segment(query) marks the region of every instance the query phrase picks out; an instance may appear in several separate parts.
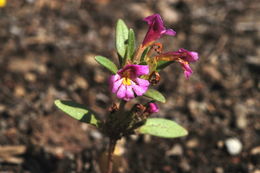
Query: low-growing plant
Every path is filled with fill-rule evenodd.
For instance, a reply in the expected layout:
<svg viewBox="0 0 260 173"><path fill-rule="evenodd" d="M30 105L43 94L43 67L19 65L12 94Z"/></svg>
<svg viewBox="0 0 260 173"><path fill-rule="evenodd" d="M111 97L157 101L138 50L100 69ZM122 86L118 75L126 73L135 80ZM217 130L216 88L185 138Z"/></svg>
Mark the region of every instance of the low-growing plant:
<svg viewBox="0 0 260 173"><path fill-rule="evenodd" d="M176 51L164 52L162 44L156 41L164 35L175 36L176 32L171 29L166 29L159 14L154 14L143 19L148 23L149 27L144 39L140 46L136 47L135 35L133 29L129 29L123 20L119 19L116 26L116 46L119 62L119 67L109 59L103 56L96 56L95 59L98 63L106 68L112 74L109 79L109 90L117 96L118 100L113 103L107 112L106 119L100 119L88 108L80 104L70 101L56 100L55 105L64 112L73 118L96 127L101 132L108 137L110 141L108 149L106 173L111 173L113 165L113 154L117 141L123 137L133 134L146 134L166 138L175 138L187 135L189 133L181 126L171 120L160 118L150 118L151 114L160 111L156 102L166 103L166 98L157 90L151 88L159 83L160 79L159 72L169 65L174 62L178 62L184 71L184 75L188 79L193 72L189 64L198 60L198 53L186 50L182 48ZM125 105L137 97L146 97L144 104L138 101L138 104L134 104L130 110L127 110Z"/></svg>

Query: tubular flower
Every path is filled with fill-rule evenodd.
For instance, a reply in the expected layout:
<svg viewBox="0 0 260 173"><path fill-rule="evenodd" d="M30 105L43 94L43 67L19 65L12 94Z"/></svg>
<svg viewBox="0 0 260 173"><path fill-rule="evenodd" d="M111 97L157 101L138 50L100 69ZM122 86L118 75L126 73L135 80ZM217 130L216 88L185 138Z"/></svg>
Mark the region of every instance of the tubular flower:
<svg viewBox="0 0 260 173"><path fill-rule="evenodd" d="M152 102L151 101L148 105L147 111L150 113L155 113L159 112L159 108L157 104Z"/></svg>
<svg viewBox="0 0 260 173"><path fill-rule="evenodd" d="M174 61L178 61L181 65L184 71L184 74L187 79L191 76L192 72L193 72L189 64L191 62L196 62L199 58L198 54L197 52L189 51L185 49L182 48L175 52L169 52L161 54L157 57L159 59L157 60Z"/></svg>
<svg viewBox="0 0 260 173"><path fill-rule="evenodd" d="M117 97L126 101L128 101L134 98L136 96L134 95L140 96L144 94L147 90L150 84L148 80L143 79L139 78L139 77L143 75L147 75L149 72L149 66L145 65L127 65L121 69L117 72L117 74L111 76L109 79L110 91L111 89L112 93L116 93Z"/></svg>
<svg viewBox="0 0 260 173"><path fill-rule="evenodd" d="M147 32L142 44L144 46L150 43L155 41L160 38L163 34L174 36L175 36L176 32L174 30L170 29L166 29L163 23L163 21L160 15L159 14L156 14L149 16L143 19L148 23L149 27L148 32Z"/></svg>

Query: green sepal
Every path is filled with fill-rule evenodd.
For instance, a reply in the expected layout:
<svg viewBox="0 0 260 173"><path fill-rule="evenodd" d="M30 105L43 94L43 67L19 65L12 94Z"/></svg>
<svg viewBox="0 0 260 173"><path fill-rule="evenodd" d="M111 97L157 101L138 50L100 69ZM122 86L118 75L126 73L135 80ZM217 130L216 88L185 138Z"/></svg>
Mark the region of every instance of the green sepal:
<svg viewBox="0 0 260 173"><path fill-rule="evenodd" d="M101 65L103 66L110 71L115 74L117 73L118 69L117 67L112 61L105 57L101 56L95 56L95 60Z"/></svg>
<svg viewBox="0 0 260 173"><path fill-rule="evenodd" d="M133 56L135 48L135 34L133 30L133 29L130 28L129 30L128 37L127 53L127 59L131 59Z"/></svg>
<svg viewBox="0 0 260 173"><path fill-rule="evenodd" d="M147 134L159 137L166 138L175 138L185 136L188 134L188 131L184 128L175 122L174 121L161 118L148 118L145 123L144 125L137 129L137 133L138 132L142 134Z"/></svg>
<svg viewBox="0 0 260 173"><path fill-rule="evenodd" d="M117 22L116 29L116 48L118 53L123 60L126 54L127 47L128 33L129 31L127 26L123 20L121 19L120 18Z"/></svg>
<svg viewBox="0 0 260 173"><path fill-rule="evenodd" d="M143 52L141 56L141 60L139 61L144 62L145 60L145 58L151 47L147 47Z"/></svg>
<svg viewBox="0 0 260 173"><path fill-rule="evenodd" d="M154 100L157 101L164 103L166 102L166 100L164 96L158 91L154 89L148 89L144 95L145 96Z"/></svg>
<svg viewBox="0 0 260 173"><path fill-rule="evenodd" d="M72 101L55 100L55 102L54 102L56 106L57 107L65 113L69 115L71 117L82 122L90 124L95 126L98 127L100 121L99 121L93 113L92 111L91 111L83 105L76 103Z"/></svg>
<svg viewBox="0 0 260 173"><path fill-rule="evenodd" d="M174 62L175 61L158 61L156 70L159 71L163 70L165 68Z"/></svg>

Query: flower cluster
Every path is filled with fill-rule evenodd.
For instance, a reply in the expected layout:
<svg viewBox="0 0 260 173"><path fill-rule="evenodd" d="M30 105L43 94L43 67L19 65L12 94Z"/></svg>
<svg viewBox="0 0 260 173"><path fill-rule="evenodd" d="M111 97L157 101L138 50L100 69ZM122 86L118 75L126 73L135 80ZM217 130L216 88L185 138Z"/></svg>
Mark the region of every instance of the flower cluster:
<svg viewBox="0 0 260 173"><path fill-rule="evenodd" d="M176 32L171 29L166 29L166 28L160 15L159 14L155 14L143 19L148 23L149 27L147 32L142 43L136 51L132 59L125 62L120 70L118 70L116 74L111 76L109 80L110 90L117 95L118 98L123 100L128 101L132 99L137 96L142 96L147 91L150 84L149 75L157 73L156 67L159 61L175 61L179 63L182 67L184 71L184 74L187 79L191 76L192 70L189 64L198 60L199 57L197 52L189 51L182 48L177 51L166 52L162 52L162 48L160 43L155 42L164 35L176 36ZM154 104L150 104L151 112L158 112L158 107ZM152 53L153 50L156 54ZM141 58L144 56L146 58Z"/></svg>

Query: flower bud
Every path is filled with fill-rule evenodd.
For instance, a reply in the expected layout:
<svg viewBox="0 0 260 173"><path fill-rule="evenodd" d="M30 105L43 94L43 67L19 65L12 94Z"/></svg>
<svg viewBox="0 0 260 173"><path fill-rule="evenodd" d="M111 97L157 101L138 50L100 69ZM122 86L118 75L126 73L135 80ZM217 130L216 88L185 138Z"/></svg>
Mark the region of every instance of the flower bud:
<svg viewBox="0 0 260 173"><path fill-rule="evenodd" d="M150 103L149 103L147 108L147 112L151 113L155 113L159 112L159 108L157 104L152 102Z"/></svg>

